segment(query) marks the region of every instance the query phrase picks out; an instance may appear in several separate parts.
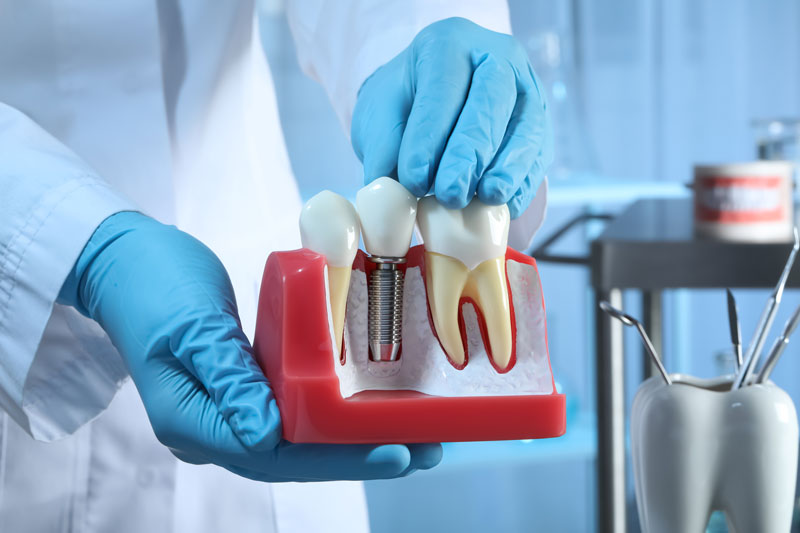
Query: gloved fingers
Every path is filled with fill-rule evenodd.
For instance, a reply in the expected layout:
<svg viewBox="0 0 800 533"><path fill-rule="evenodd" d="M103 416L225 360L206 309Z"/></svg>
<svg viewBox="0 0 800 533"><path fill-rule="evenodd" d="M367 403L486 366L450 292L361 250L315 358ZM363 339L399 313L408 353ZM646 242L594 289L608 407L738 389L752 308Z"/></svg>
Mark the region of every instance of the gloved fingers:
<svg viewBox="0 0 800 533"><path fill-rule="evenodd" d="M388 445L353 445L293 444L283 441L270 451L255 451L243 445L200 382L174 357L168 355L131 369L135 383L148 383L140 390L157 438L180 459L194 464L215 463L252 479L268 481L305 481L386 479L406 475L413 470L431 468L440 461L442 452L440 444Z"/></svg>
<svg viewBox="0 0 800 533"><path fill-rule="evenodd" d="M124 355L133 375L148 374L147 367L164 368L163 359L171 359L202 383L196 386L209 394L215 405L214 412L221 412L244 444L254 448L276 446L280 432L277 408L270 405L272 394L265 377L253 360L251 347L240 327L232 285L223 265L213 252L198 240L174 228L132 212L116 222L130 229L120 237L108 242L87 273L88 307ZM140 389L152 387L159 375L148 375L149 383L140 379L137 383Z"/></svg>
<svg viewBox="0 0 800 533"><path fill-rule="evenodd" d="M237 475L256 481L272 483L282 483L286 482L301 483L311 483L331 481L341 481L339 480L324 478L300 478L280 475L270 472L265 472L231 464L221 464L222 467Z"/></svg>
<svg viewBox="0 0 800 533"><path fill-rule="evenodd" d="M437 443L425 443L421 444L406 444L411 454L411 460L408 467L399 477L406 477L420 470L428 470L438 465L441 461L443 452L441 444Z"/></svg>
<svg viewBox="0 0 800 533"><path fill-rule="evenodd" d="M549 124L541 97L531 82L529 86L520 91L506 132L497 154L478 183L477 192L479 199L488 204L497 205L510 202L537 161L543 157L543 151L550 135Z"/></svg>
<svg viewBox="0 0 800 533"><path fill-rule="evenodd" d="M285 441L276 450L273 457L269 458L268 462L255 468L251 465L229 464L221 465L232 472L258 481L275 482L312 482L346 480L392 479L406 475L416 470L411 459L411 453L406 445L344 445L322 444L294 444Z"/></svg>
<svg viewBox="0 0 800 533"><path fill-rule="evenodd" d="M519 217L525 210L532 200L536 190L532 185L531 177L526 175L519 187L507 204L509 209L509 213L512 220Z"/></svg>
<svg viewBox="0 0 800 533"><path fill-rule="evenodd" d="M523 181L520 187L508 203L508 206L511 219L515 219L522 215L527 209L535 196L544 177L544 172L541 166L537 165L538 169L534 169Z"/></svg>
<svg viewBox="0 0 800 533"><path fill-rule="evenodd" d="M397 168L399 181L413 194L419 197L426 195L430 189L441 157L467 97L473 70L471 58L460 52L459 44L451 40L420 45L415 54L411 54L410 76L415 79L415 91L413 105L410 112L401 143Z"/></svg>
<svg viewBox="0 0 800 533"><path fill-rule="evenodd" d="M185 463L197 465L202 465L212 463L206 457L198 454L189 452L182 450L168 447L169 450L176 458Z"/></svg>
<svg viewBox="0 0 800 533"><path fill-rule="evenodd" d="M412 103L410 81L404 76L399 75L404 70L399 64L403 62L401 57L397 57L387 64L381 67L362 84L362 91L380 93L379 97L359 97L355 105L351 127L351 137L354 150L364 167L364 181L365 185L382 176L397 178L397 163L402 138ZM387 99L392 105L385 105Z"/></svg>
<svg viewBox="0 0 800 533"><path fill-rule="evenodd" d="M364 177L363 182L365 186L380 177L387 176L397 179L397 160L404 124L393 121L391 129L383 130L383 134L373 139L370 143L372 146L365 150L365 154L362 160L364 171ZM378 140L379 138L381 142L374 142Z"/></svg>
<svg viewBox="0 0 800 533"><path fill-rule="evenodd" d="M463 209L474 196L479 180L494 158L504 139L517 99L517 85L514 70L506 60L498 60L490 53L475 59L477 64L473 75L468 96L454 128L450 135L438 166L435 179L435 194L440 203L452 209Z"/></svg>
<svg viewBox="0 0 800 533"><path fill-rule="evenodd" d="M254 360L251 346L235 319L225 313L210 314L205 310L198 310L198 314L180 333L180 340L172 347L177 356L200 382L238 438L246 447L255 450L270 450L278 444L281 434L280 414L272 391L263 373Z"/></svg>
<svg viewBox="0 0 800 533"><path fill-rule="evenodd" d="M229 464L222 466L235 473L255 480L271 482L311 482L345 480L390 479L407 476L419 470L425 470L435 467L442 459L442 446L438 443L395 445L350 445L294 444L286 442L280 446L275 462L276 468L272 468L266 473L250 468ZM403 447L409 452L407 462ZM399 469L404 463L406 468Z"/></svg>
<svg viewBox="0 0 800 533"><path fill-rule="evenodd" d="M271 474L297 480L317 481L334 480L356 480L389 479L401 476L411 464L411 453L408 447L400 444L382 445L295 444L284 442L276 448L273 468Z"/></svg>
<svg viewBox="0 0 800 533"><path fill-rule="evenodd" d="M146 404L159 406L154 412L148 411L157 436L179 459L192 464L215 463L247 478L264 481L310 481L388 479L407 475L416 470L432 468L441 460L442 450L440 444L382 445L352 445L292 444L284 441L271 451L257 452L247 449L242 445L208 396L192 376L174 362L159 371L160 386L145 398Z"/></svg>
<svg viewBox="0 0 800 533"><path fill-rule="evenodd" d="M410 466L419 470L427 470L436 466L441 462L443 455L443 449L441 443L418 443L414 444L406 444L411 454Z"/></svg>
<svg viewBox="0 0 800 533"><path fill-rule="evenodd" d="M319 481L317 480L295 479L273 475L269 473L255 470L230 464L220 464L220 466L237 475L243 477L256 481L271 483L288 482L298 482Z"/></svg>
<svg viewBox="0 0 800 533"><path fill-rule="evenodd" d="M242 443L203 386L173 355L164 355L150 361L145 365L131 367L131 374L142 398L157 439L170 449L179 459L196 464L208 463L223 464L252 464L255 458L270 457L271 452L254 452Z"/></svg>
<svg viewBox="0 0 800 533"><path fill-rule="evenodd" d="M527 209L538 191L540 186L553 159L552 134L549 130L550 125L548 120L545 144L539 158L536 159L532 168L517 191L508 203L510 217L514 219L522 215Z"/></svg>
<svg viewBox="0 0 800 533"><path fill-rule="evenodd" d="M411 451L404 445L350 445L292 444L284 441L270 451L255 451L246 448L239 440L202 387L186 370L168 365L160 371L160 385L145 398L145 404L159 408L147 411L157 435L161 442L193 463L212 462L253 479L267 481L308 481L381 479L399 477L411 465ZM430 459L424 459L421 464L430 464Z"/></svg>
<svg viewBox="0 0 800 533"><path fill-rule="evenodd" d="M250 344L240 325L233 289L226 270L214 253L198 241L187 236L179 241L182 246L180 255L176 255L177 269L181 273L180 281L173 280L171 296L181 319L169 324L170 350L201 383L237 436L246 447L256 450L272 449L280 441L280 418L271 389L263 373L255 362Z"/></svg>

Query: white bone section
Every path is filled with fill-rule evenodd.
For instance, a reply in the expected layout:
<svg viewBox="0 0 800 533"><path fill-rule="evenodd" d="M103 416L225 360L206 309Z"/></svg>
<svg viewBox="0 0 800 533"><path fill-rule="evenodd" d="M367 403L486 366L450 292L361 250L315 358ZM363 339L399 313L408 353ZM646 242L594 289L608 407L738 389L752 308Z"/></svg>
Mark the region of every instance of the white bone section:
<svg viewBox="0 0 800 533"><path fill-rule="evenodd" d="M553 393L553 383L546 347L545 317L538 274L533 266L507 260L507 270L515 312L517 330L516 363L508 373L500 374L492 367L481 337L476 313L472 305L464 304L463 311L468 342L469 362L464 370L456 370L450 363L433 333L428 317L427 300L420 267L406 269L403 320L403 348L400 360L392 363L370 361L368 353L367 328L367 290L365 273L353 270L348 300L345 328L346 364L342 365L337 358L334 362L342 396L346 398L364 390L414 390L431 395L452 397L467 396L492 396Z"/></svg>

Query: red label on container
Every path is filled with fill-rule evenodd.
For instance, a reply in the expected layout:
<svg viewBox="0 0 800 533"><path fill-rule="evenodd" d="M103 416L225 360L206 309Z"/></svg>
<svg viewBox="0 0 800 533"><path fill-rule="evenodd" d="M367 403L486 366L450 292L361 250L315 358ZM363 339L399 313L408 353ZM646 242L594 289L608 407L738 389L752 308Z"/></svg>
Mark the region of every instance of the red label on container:
<svg viewBox="0 0 800 533"><path fill-rule="evenodd" d="M709 176L698 178L695 187L695 215L697 220L705 222L736 223L781 222L785 217L784 199L782 185L784 181L782 177L776 176L762 177L744 176L730 177Z"/></svg>

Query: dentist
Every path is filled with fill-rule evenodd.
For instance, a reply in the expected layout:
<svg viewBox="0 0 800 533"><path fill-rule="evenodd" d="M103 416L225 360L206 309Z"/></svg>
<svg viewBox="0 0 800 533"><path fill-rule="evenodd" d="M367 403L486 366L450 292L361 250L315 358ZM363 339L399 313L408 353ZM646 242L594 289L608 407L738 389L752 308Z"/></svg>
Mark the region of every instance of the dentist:
<svg viewBox="0 0 800 533"><path fill-rule="evenodd" d="M300 202L284 146L270 72L260 45L253 5L248 2L130 1L86 4L78 1L39 0L3 4L0 18L0 531L181 531L366 531L368 526L361 480L398 477L437 465L441 457L440 444L367 446L297 445L281 441L280 414L267 381L254 361L248 335L253 333L260 274L269 251L297 247ZM545 195L538 191L551 156L549 125L541 92L522 48L511 38L506 5L489 0L443 2L295 0L286 6L302 67L325 87L364 164L366 181L391 174L418 196L432 191L447 207L462 208L474 194L491 204L508 204L512 214L541 219ZM350 480L333 483L264 483L260 482Z"/></svg>

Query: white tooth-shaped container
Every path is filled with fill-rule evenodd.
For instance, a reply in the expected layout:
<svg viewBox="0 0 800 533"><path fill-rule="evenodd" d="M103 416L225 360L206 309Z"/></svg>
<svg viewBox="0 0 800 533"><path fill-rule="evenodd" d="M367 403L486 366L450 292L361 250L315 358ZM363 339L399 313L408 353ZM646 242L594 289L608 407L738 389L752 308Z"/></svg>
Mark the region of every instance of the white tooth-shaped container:
<svg viewBox="0 0 800 533"><path fill-rule="evenodd" d="M772 383L744 387L735 391L730 391L731 377L707 380L675 373L672 386L667 386L660 376L650 378L641 385L635 397L631 417L631 435L636 494L641 526L645 533L703 533L713 510L725 511L731 532L789 532L792 518L798 457L798 425L795 407L787 393Z"/></svg>

